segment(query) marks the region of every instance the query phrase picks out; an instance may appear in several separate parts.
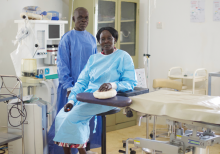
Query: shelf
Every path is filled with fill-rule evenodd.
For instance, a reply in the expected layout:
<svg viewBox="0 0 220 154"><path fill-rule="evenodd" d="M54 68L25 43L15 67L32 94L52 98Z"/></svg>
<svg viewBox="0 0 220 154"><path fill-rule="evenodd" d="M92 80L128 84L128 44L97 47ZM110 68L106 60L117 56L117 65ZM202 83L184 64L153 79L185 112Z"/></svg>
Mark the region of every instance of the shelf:
<svg viewBox="0 0 220 154"><path fill-rule="evenodd" d="M116 22L114 20L112 20L114 21L98 21L98 25L99 24L112 23Z"/></svg>
<svg viewBox="0 0 220 154"><path fill-rule="evenodd" d="M135 44L135 42L122 42L119 44L124 45Z"/></svg>
<svg viewBox="0 0 220 154"><path fill-rule="evenodd" d="M22 138L22 135L17 135L6 133L0 133L0 145L2 145L15 140Z"/></svg>
<svg viewBox="0 0 220 154"><path fill-rule="evenodd" d="M193 76L189 76L185 77L181 75L172 75L168 76L169 78L176 79L182 79L193 80ZM207 76L195 76L195 82L198 82L207 80L206 77Z"/></svg>
<svg viewBox="0 0 220 154"><path fill-rule="evenodd" d="M8 94L7 96L5 95L1 95L0 93L0 102L8 101L9 100L17 98L18 97L12 96L8 97Z"/></svg>
<svg viewBox="0 0 220 154"><path fill-rule="evenodd" d="M135 20L121 20L121 22L135 22Z"/></svg>
<svg viewBox="0 0 220 154"><path fill-rule="evenodd" d="M68 24L68 21L64 20L29 20L30 23L34 23L47 24ZM14 23L24 23L24 20L15 20Z"/></svg>

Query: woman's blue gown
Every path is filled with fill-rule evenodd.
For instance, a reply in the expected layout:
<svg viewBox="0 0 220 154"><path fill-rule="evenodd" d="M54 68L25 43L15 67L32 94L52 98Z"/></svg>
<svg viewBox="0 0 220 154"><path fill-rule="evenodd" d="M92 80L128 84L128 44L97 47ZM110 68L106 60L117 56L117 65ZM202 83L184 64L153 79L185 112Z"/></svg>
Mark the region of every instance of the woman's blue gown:
<svg viewBox="0 0 220 154"><path fill-rule="evenodd" d="M72 144L82 144L87 142L90 135L90 131L89 122L93 116L113 109L114 107L102 105L93 104L77 101L76 96L78 93L87 92L93 93L94 91L98 90L100 86L104 83L110 83L114 82L117 86L116 91L124 92L129 90L133 90L137 83L135 74L134 65L131 56L126 52L122 50L118 50L109 55L104 55L100 53L90 56L90 57L85 67L81 73L78 79L69 96L68 101L74 101L74 106L71 111L65 113L63 107L58 114L55 121L55 136L53 140L57 142L62 142Z"/></svg>

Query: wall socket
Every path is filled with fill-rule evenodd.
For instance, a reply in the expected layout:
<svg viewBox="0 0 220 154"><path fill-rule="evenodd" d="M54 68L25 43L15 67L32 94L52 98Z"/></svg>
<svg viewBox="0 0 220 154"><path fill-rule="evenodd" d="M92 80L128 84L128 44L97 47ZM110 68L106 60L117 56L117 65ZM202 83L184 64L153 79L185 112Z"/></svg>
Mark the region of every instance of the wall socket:
<svg viewBox="0 0 220 154"><path fill-rule="evenodd" d="M158 30L159 29L162 29L163 27L163 23L161 22L157 22L156 26Z"/></svg>

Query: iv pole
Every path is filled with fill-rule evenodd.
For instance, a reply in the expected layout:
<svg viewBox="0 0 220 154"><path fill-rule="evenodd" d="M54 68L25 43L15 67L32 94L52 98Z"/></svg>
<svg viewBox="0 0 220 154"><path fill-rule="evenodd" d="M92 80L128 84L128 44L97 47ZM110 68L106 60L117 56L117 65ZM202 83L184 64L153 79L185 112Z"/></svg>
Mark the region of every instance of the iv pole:
<svg viewBox="0 0 220 154"><path fill-rule="evenodd" d="M147 39L147 54L142 55L144 56L144 65L146 69L147 87L150 88L151 84L150 86L150 55L151 57L150 52L150 19L151 13L150 15L151 11L151 0L148 0L148 18L147 25L148 23L147 37L148 41Z"/></svg>
<svg viewBox="0 0 220 154"><path fill-rule="evenodd" d="M69 15L69 30L72 30L72 21L73 23L72 19L73 13L73 8L74 0L70 0L70 5L69 3L70 7L69 8L71 9L71 13Z"/></svg>

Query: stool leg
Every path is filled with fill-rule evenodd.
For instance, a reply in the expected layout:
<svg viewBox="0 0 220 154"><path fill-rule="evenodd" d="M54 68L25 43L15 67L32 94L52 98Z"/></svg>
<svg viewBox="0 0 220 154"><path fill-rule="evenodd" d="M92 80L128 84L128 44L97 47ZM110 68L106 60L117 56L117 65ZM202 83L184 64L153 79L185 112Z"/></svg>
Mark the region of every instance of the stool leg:
<svg viewBox="0 0 220 154"><path fill-rule="evenodd" d="M100 154L106 154L106 117L104 114L102 117L102 144L101 149L102 153Z"/></svg>

